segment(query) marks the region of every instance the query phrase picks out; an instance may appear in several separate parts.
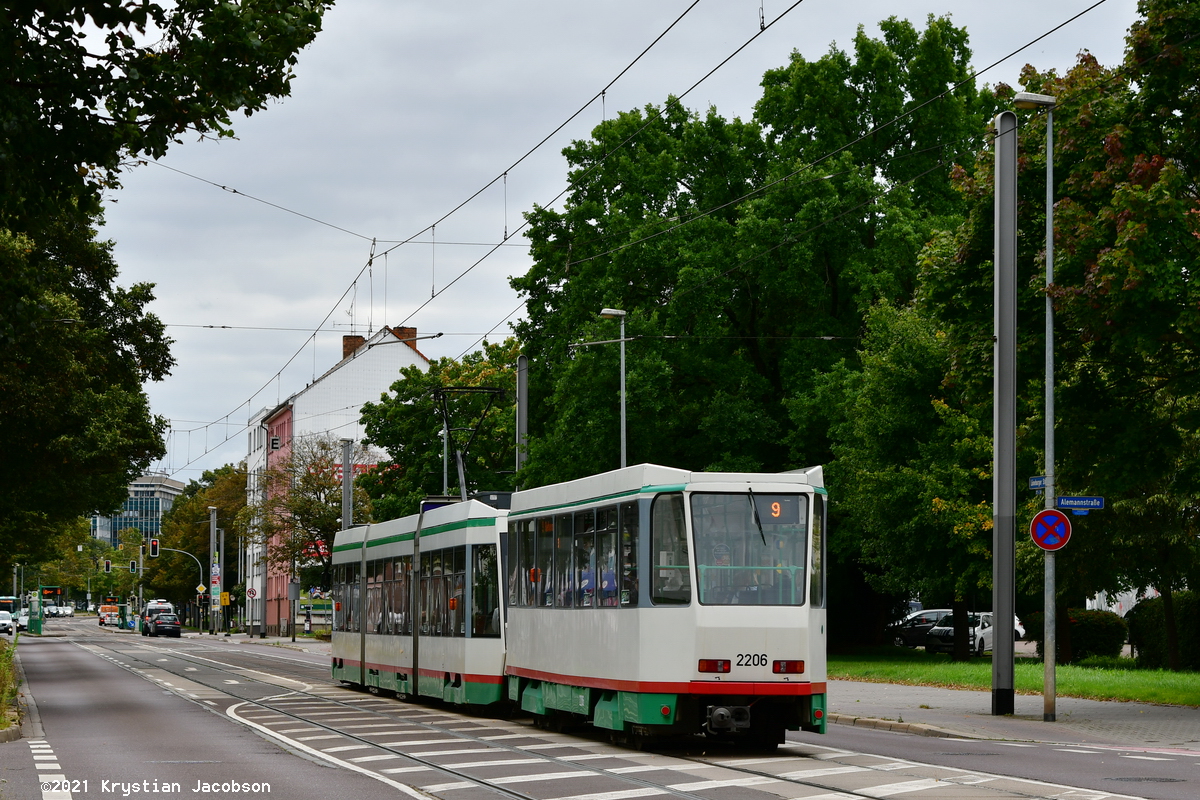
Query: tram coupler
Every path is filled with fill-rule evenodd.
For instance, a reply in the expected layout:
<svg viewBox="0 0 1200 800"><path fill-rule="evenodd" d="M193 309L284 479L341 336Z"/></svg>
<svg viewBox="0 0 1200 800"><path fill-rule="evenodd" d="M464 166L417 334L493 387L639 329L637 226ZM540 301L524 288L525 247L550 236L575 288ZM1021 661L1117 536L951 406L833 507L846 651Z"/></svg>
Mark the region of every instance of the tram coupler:
<svg viewBox="0 0 1200 800"><path fill-rule="evenodd" d="M750 728L750 708L746 706L707 706L705 729L712 733L725 732Z"/></svg>

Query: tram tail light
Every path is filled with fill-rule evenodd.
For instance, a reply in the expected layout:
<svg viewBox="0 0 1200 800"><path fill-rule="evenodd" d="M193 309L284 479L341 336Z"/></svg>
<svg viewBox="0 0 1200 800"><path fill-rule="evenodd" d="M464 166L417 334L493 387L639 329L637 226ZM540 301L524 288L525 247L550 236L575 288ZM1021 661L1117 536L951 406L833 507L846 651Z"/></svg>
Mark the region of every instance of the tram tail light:
<svg viewBox="0 0 1200 800"><path fill-rule="evenodd" d="M802 674L805 669L805 662L802 660L777 660L772 662L772 672L775 674Z"/></svg>
<svg viewBox="0 0 1200 800"><path fill-rule="evenodd" d="M702 673L729 673L731 670L731 661L724 659L700 659L698 666L698 671Z"/></svg>

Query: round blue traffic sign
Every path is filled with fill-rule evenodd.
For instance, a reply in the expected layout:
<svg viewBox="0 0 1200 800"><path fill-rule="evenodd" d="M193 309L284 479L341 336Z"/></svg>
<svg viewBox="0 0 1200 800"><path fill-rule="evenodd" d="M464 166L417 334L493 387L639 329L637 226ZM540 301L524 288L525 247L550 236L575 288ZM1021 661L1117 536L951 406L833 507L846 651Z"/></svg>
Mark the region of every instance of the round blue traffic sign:
<svg viewBox="0 0 1200 800"><path fill-rule="evenodd" d="M1054 509L1045 509L1036 514L1030 526L1030 530L1033 541L1041 548L1048 551L1055 551L1061 549L1069 541L1071 534L1071 524L1069 518L1061 511Z"/></svg>

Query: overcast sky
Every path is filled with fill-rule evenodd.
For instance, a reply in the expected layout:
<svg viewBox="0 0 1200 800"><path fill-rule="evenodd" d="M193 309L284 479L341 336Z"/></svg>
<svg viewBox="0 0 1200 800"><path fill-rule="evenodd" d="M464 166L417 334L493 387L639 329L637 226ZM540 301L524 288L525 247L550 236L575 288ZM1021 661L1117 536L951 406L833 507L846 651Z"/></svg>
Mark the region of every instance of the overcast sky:
<svg viewBox="0 0 1200 800"><path fill-rule="evenodd" d="M878 36L877 21L894 14L922 27L928 15L948 15L970 33L974 69L983 69L1095 4L1095 0L858 0L805 0L792 9L782 0L702 0L599 100L517 166L509 168L602 89L686 10L693 0L609 0L605 2L345 0L325 15L324 30L300 57L292 95L251 118L235 118L236 141L184 141L159 162L129 171L122 189L110 196L103 237L114 239L122 284L155 281L158 298L151 308L167 323L177 364L168 380L147 387L154 412L171 419L170 453L157 467L184 481L245 456L245 424L250 414L297 391L341 358L341 335L402 323L444 337L418 343L425 355L457 357L474 349L484 333L502 339L521 304L507 280L528 268L527 246L517 231L532 204L549 204L565 186L563 148L618 112L680 95L759 31L760 8L771 27L683 101L699 112L713 105L723 117L750 118L763 72L786 64L792 49L814 60L834 46L849 51L858 24ZM1136 0L1109 0L979 77L979 83L1016 85L1023 64L1066 70L1085 49L1109 66L1121 61L1125 33L1136 17ZM507 170L508 174L450 217L437 221ZM479 262L506 234L509 242Z"/></svg>

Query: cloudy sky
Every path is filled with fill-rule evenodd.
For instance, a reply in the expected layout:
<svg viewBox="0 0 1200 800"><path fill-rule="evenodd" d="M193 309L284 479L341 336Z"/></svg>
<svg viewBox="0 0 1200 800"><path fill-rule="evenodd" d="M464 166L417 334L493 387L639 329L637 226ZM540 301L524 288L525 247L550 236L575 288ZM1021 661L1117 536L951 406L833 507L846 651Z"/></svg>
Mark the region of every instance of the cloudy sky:
<svg viewBox="0 0 1200 800"><path fill-rule="evenodd" d="M297 391L341 358L341 335L400 323L445 336L419 344L426 355L457 357L476 348L480 337L502 338L521 306L507 279L528 269L527 249L518 232L525 209L552 201L566 185L562 148L614 113L680 95L760 31L760 11L770 27L731 61L685 96L685 106L749 119L764 70L784 65L793 49L814 60L834 45L849 50L858 24L878 36L877 22L893 14L922 26L928 15L949 15L970 33L975 69L983 69L1086 10L1082 16L978 77L980 83L1016 82L1023 64L1066 70L1085 49L1106 65L1120 62L1125 32L1136 17L1136 0L1007 0L803 0L699 0L625 0L599 2L345 0L326 15L324 30L300 57L292 95L253 117L235 119L236 140L183 142L160 161L131 170L110 202L102 235L115 241L122 282L154 281L158 298L152 309L167 323L178 363L168 380L148 387L154 412L171 419L170 453L157 467L186 482L207 469L244 458L246 418ZM526 154L595 96L683 14L679 22L611 88L532 154Z"/></svg>

